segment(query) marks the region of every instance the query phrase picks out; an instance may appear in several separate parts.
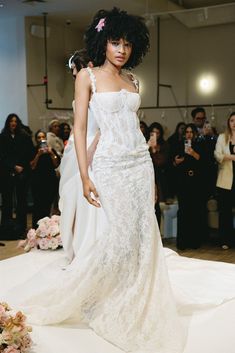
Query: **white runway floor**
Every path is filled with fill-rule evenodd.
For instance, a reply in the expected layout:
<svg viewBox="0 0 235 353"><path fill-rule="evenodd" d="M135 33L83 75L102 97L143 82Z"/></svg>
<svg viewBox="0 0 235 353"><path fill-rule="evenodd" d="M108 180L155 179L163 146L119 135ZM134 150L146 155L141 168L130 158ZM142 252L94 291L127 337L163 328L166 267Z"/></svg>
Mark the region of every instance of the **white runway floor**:
<svg viewBox="0 0 235 353"><path fill-rule="evenodd" d="M167 263L172 284L173 290L177 291L177 283L185 287L185 291L189 297L191 293L197 296L199 301L207 306L207 310L202 310L194 313L189 326L189 331L188 338L184 353L235 353L235 265L208 261L191 259L179 256L175 253L168 249L165 249ZM118 353L122 353L123 351L102 339L89 329L73 326L61 326L33 326L33 330L32 337L34 342L33 353ZM5 297L5 293L16 285L25 281L47 264L58 262L60 266L64 262L63 257L63 250L51 252L35 251L8 259L0 262L0 300ZM213 301L215 305L208 309L207 302L210 303L209 295L213 295ZM203 292L204 286L210 289ZM194 281L190 281L193 273ZM203 274L207 272L206 276Z"/></svg>

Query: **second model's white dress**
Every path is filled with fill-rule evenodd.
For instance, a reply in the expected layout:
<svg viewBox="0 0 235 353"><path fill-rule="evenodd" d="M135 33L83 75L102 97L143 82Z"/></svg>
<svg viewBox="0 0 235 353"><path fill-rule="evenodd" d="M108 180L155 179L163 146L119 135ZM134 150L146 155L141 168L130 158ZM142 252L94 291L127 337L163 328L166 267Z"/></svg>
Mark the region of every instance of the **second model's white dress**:
<svg viewBox="0 0 235 353"><path fill-rule="evenodd" d="M102 226L98 228L95 240L89 242L68 267L64 268L49 266L42 269L30 280L11 291L6 298L13 307L21 308L27 315L30 322L38 324L53 324L68 322L85 324L94 329L97 334L126 351L136 351L156 353L183 353L187 330L183 324L183 315L190 311L194 305L194 298L190 298L179 288L175 287L173 295L168 276L161 240L154 210L154 177L152 163L145 140L139 128L139 123L136 112L140 104L140 94L123 90L116 92L96 92L94 72L89 71L92 81L93 93L89 106L90 111L95 117L101 133L100 139L93 162L94 183L98 191L102 208L97 210L97 218L102 217ZM200 291L195 290L199 302L195 301L195 307L203 306L205 302L200 301ZM84 215L84 224L90 221ZM206 298L206 306L210 305L210 300ZM229 293L231 298L235 293Z"/></svg>

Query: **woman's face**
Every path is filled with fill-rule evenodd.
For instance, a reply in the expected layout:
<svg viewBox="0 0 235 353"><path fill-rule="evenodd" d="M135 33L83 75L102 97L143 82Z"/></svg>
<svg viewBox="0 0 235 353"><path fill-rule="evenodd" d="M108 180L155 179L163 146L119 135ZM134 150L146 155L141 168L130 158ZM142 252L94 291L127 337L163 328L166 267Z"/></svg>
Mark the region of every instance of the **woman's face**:
<svg viewBox="0 0 235 353"><path fill-rule="evenodd" d="M63 130L63 135L66 137L68 137L70 133L70 129L71 130L69 126L70 125L64 125Z"/></svg>
<svg viewBox="0 0 235 353"><path fill-rule="evenodd" d="M110 40L107 42L106 55L106 59L114 65L118 67L121 67L125 65L129 59L132 52L132 44L126 40L124 39L121 39L117 40Z"/></svg>
<svg viewBox="0 0 235 353"><path fill-rule="evenodd" d="M235 115L232 115L229 120L229 126L232 132L235 132Z"/></svg>
<svg viewBox="0 0 235 353"><path fill-rule="evenodd" d="M17 126L17 118L16 117L12 117L9 123L9 128L11 132L14 132L16 130Z"/></svg>
<svg viewBox="0 0 235 353"><path fill-rule="evenodd" d="M185 132L185 138L188 140L192 140L193 138L193 131L191 127L188 127Z"/></svg>
<svg viewBox="0 0 235 353"><path fill-rule="evenodd" d="M186 125L182 124L178 127L178 133L181 137L182 136L184 132L185 126Z"/></svg>
<svg viewBox="0 0 235 353"><path fill-rule="evenodd" d="M154 136L155 134L157 141L160 137L160 130L156 128L152 128L154 129L150 132L150 136Z"/></svg>
<svg viewBox="0 0 235 353"><path fill-rule="evenodd" d="M46 136L44 132L40 132L37 134L36 141L38 144L43 140L46 140Z"/></svg>

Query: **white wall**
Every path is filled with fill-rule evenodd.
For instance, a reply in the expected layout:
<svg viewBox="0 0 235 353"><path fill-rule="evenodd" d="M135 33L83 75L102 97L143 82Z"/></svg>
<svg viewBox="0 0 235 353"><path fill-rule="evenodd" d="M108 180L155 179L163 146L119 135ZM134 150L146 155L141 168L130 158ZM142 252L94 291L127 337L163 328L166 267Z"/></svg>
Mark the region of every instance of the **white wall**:
<svg viewBox="0 0 235 353"><path fill-rule="evenodd" d="M160 88L160 106L178 105L194 105L235 103L234 85L235 79L235 72L234 68L235 56L235 24L231 24L193 29L189 29L184 26L174 19L168 20L161 20L160 45L160 82L164 84L171 84L175 98L172 93L168 88ZM148 88L143 91L142 107L150 106L153 107L157 104L156 93L156 85L157 79L156 75L157 59L157 38L156 29L151 29L152 36L151 41L154 46L154 50L143 64L141 68L141 75L148 77ZM192 108L184 109L158 109L143 109L147 124L157 120L164 125L166 134L172 133L177 122L182 120L191 121L190 115ZM212 94L206 95L199 91L196 85L198 77L202 74L208 72L214 74L218 82L218 87ZM210 119L213 109L215 112L215 120L211 122L218 127L219 131L223 128L228 115L231 110L235 110L235 105L215 108L210 107L206 108L208 118Z"/></svg>
<svg viewBox="0 0 235 353"><path fill-rule="evenodd" d="M1 18L0 21L0 108L0 128L1 130L9 113L17 113L24 123L28 124L26 88L26 73L25 50L25 42L24 19L17 17L13 17L11 18Z"/></svg>
<svg viewBox="0 0 235 353"><path fill-rule="evenodd" d="M50 29L50 34L47 40L47 45L48 51L47 55L48 67L48 98L53 100L49 107L52 108L72 108L71 104L73 99L74 89L74 84L71 73L66 66L69 57L75 50L79 49L83 46L82 41L82 35L77 29L68 27L64 24L60 24L53 22L48 18L47 24ZM39 83L43 82L43 77L45 72L44 51L44 39L31 35L31 25L43 26L43 17L30 17L26 19L25 24L27 56L27 83ZM30 127L34 132L40 128L47 130L48 122L54 117L66 119L72 116L72 111L56 110L47 110L45 103L45 86L37 87L28 87L28 99L29 121Z"/></svg>

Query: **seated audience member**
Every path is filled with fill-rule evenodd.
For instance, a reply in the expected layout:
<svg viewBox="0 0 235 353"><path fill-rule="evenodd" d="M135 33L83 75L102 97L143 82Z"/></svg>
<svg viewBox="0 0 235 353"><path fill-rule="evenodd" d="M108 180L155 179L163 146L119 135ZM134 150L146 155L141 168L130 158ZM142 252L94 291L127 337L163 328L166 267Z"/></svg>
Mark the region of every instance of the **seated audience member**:
<svg viewBox="0 0 235 353"><path fill-rule="evenodd" d="M235 207L235 111L230 116L227 121L227 127L225 132L219 135L216 145L215 152L215 156L219 164L217 183L218 192L219 210L219 231L221 243L223 249L227 249L235 244L235 237L233 223L233 207Z"/></svg>
<svg viewBox="0 0 235 353"><path fill-rule="evenodd" d="M62 123L61 123L59 127L60 127L60 131L59 135L62 140L64 144L65 147L67 143L70 135L71 129L69 124L65 122L64 122Z"/></svg>
<svg viewBox="0 0 235 353"><path fill-rule="evenodd" d="M27 199L30 174L30 161L32 157L33 149L33 144L30 137L25 132L22 127L22 123L17 114L13 113L8 115L3 129L0 135L0 150L1 170L2 208L2 213L1 222L2 228L5 233L4 236L7 236L13 226L13 199L15 194L16 200L16 222L13 228L18 231L20 237L23 235L27 227Z"/></svg>
<svg viewBox="0 0 235 353"><path fill-rule="evenodd" d="M55 170L60 164L60 158L56 151L52 148L47 145L46 133L40 130L38 130L35 135L36 146L35 148L34 157L30 164L32 169L32 177L31 182L33 201L34 204L33 209L33 227L36 228L38 220L42 218L50 215L52 204L57 192L57 178Z"/></svg>
<svg viewBox="0 0 235 353"><path fill-rule="evenodd" d="M200 247L202 239L202 235L204 224L205 212L206 212L202 206L203 202L203 196L201 192L201 185L203 182L203 174L202 170L203 166L203 151L202 144L197 139L197 130L194 124L187 124L185 128L185 138L178 146L178 150L175 151L174 164L176 170L177 186L178 209L177 222L177 249L182 250L189 248L195 249Z"/></svg>
<svg viewBox="0 0 235 353"><path fill-rule="evenodd" d="M62 156L64 148L64 144L62 139L60 137L60 125L59 120L55 119L51 120L48 126L49 127L49 131L47 134L47 142L48 146L55 150L60 157Z"/></svg>

